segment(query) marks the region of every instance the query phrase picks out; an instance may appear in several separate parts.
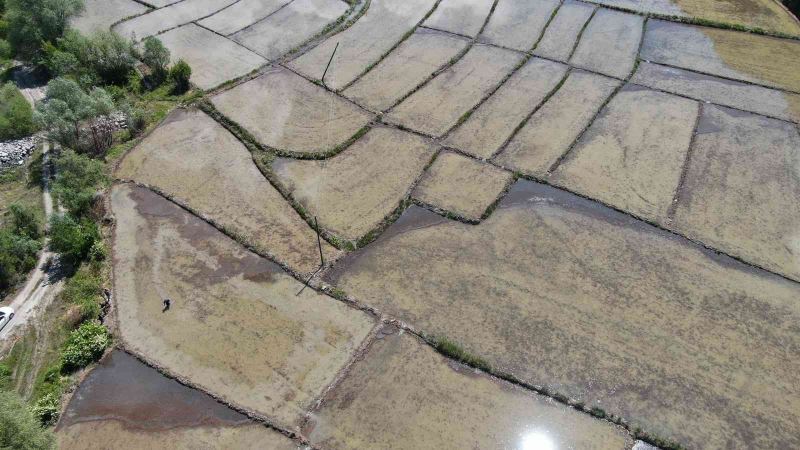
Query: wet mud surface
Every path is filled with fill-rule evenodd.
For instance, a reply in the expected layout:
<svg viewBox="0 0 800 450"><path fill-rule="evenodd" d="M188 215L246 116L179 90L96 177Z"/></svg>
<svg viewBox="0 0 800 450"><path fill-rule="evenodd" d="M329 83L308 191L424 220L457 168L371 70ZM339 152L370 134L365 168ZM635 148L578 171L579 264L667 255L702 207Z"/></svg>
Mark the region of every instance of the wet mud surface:
<svg viewBox="0 0 800 450"><path fill-rule="evenodd" d="M107 420L122 421L127 427L150 431L165 430L178 427L217 426L233 426L246 424L250 422L246 416L221 404L209 396L166 377L156 370L123 351L115 350L102 360L83 381L74 394L59 423L59 428L64 428L81 422Z"/></svg>

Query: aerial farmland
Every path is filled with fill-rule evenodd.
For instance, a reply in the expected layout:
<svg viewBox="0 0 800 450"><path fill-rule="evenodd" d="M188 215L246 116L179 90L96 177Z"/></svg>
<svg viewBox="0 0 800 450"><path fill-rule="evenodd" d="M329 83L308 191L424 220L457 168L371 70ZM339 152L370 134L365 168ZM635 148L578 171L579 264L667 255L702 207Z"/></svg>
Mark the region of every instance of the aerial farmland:
<svg viewBox="0 0 800 450"><path fill-rule="evenodd" d="M87 0L70 25L84 33L109 30L139 46L156 37L173 57L191 65L191 91L114 157L95 202L108 252L107 304L102 316L111 344L73 381L53 422L56 445L64 449L135 448L634 450L800 448L800 51L800 21L774 0L179 0Z"/></svg>

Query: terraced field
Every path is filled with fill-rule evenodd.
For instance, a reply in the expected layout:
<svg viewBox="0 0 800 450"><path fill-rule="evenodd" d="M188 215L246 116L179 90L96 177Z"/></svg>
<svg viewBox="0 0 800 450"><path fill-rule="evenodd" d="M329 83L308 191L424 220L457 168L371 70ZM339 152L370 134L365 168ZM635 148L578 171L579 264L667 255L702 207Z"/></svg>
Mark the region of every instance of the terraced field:
<svg viewBox="0 0 800 450"><path fill-rule="evenodd" d="M119 345L79 387L57 430L65 449L97 444L107 448L532 449L800 449L800 46L798 21L773 1L481 0L188 0L139 3L116 0L119 10L107 11L94 1L77 23L82 28L109 27L137 38L157 34L174 53L193 64L193 83L206 91L198 101L174 111L121 160L107 198L114 217L114 313Z"/></svg>

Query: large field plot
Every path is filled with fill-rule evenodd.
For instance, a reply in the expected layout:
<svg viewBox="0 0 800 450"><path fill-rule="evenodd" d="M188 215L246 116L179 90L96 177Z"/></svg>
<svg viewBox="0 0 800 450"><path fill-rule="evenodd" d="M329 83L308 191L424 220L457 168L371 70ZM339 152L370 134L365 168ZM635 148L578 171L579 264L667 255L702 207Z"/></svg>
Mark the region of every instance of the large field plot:
<svg viewBox="0 0 800 450"><path fill-rule="evenodd" d="M572 65L619 78L626 78L634 67L642 35L644 20L641 16L600 9L593 17L583 32L579 43L570 60Z"/></svg>
<svg viewBox="0 0 800 450"><path fill-rule="evenodd" d="M549 170L570 147L619 85L618 81L601 76L580 71L572 71L560 88L530 119L495 159L499 163L528 174L545 175Z"/></svg>
<svg viewBox="0 0 800 450"><path fill-rule="evenodd" d="M148 360L230 402L264 415L285 426L298 424L314 400L333 379L373 327L373 322L367 315L310 289L297 293L303 285L287 274L277 265L248 251L210 225L171 202L144 188L119 184L113 189L111 202L116 221L114 245L114 270L116 299L121 337L127 347L147 356ZM171 298L172 306L167 310L162 309L163 298Z"/></svg>
<svg viewBox="0 0 800 450"><path fill-rule="evenodd" d="M344 260L326 278L349 293L432 334L460 342L468 353L484 358L497 370L555 390L569 397L611 413L631 418L633 424L692 448L792 448L800 445L800 388L795 379L800 366L800 339L796 325L800 317L800 285L739 263L588 200L531 181L517 182L495 212L478 226L449 221L429 211L411 208L377 241Z"/></svg>
<svg viewBox="0 0 800 450"><path fill-rule="evenodd" d="M522 55L507 50L481 45L475 45L458 62L440 74L389 112L386 117L389 122L399 124L411 129L435 136L440 136L456 124L461 116L475 106L499 84L522 60Z"/></svg>
<svg viewBox="0 0 800 450"><path fill-rule="evenodd" d="M373 128L354 144L338 155L328 160L306 161L279 159L272 164L274 172L300 202L315 216L319 216L319 221L322 226L350 240L356 240L375 228L398 206L433 155L433 144L418 136L402 131L384 128Z"/></svg>
<svg viewBox="0 0 800 450"><path fill-rule="evenodd" d="M793 122L800 122L800 95L763 87L751 84L729 80L671 67L646 62L642 62L630 82L701 100L748 111Z"/></svg>
<svg viewBox="0 0 800 450"><path fill-rule="evenodd" d="M457 129L445 139L444 144L483 157L490 157L511 135L514 130L559 83L565 76L567 69L566 65L535 58L530 60L516 72Z"/></svg>
<svg viewBox="0 0 800 450"><path fill-rule="evenodd" d="M537 45L534 51L534 55L565 62L570 58L581 31L596 9L590 5L573 0L565 0L548 26L541 40Z"/></svg>
<svg viewBox="0 0 800 450"><path fill-rule="evenodd" d="M612 99L569 154L553 174L553 182L651 220L664 223L678 185L698 115L698 102L637 87L626 87Z"/></svg>
<svg viewBox="0 0 800 450"><path fill-rule="evenodd" d="M132 0L84 0L85 6L83 12L71 21L70 25L82 33L88 34L95 31L108 30L114 24L124 19L142 14L148 12L149 8Z"/></svg>
<svg viewBox="0 0 800 450"><path fill-rule="evenodd" d="M398 449L474 448L535 449L566 448L605 450L620 450L632 445L630 437L620 428L578 413L573 409L547 400L504 382L474 372L469 368L450 362L410 335L385 330L383 335L374 341L363 359L357 362L349 374L329 395L321 410L313 415L312 422L308 425L311 442L333 449L393 448ZM386 404L393 405L392 414L385 414Z"/></svg>
<svg viewBox="0 0 800 450"><path fill-rule="evenodd" d="M488 23L481 35L482 38L491 43L505 47L523 51L530 51L543 32L547 23L560 3L555 0L546 0L527 2L505 0L499 2Z"/></svg>
<svg viewBox="0 0 800 450"><path fill-rule="evenodd" d="M429 27L471 37L476 36L481 29L489 14L494 0L442 0L437 8L431 16L425 21L423 25Z"/></svg>
<svg viewBox="0 0 800 450"><path fill-rule="evenodd" d="M210 89L219 85L226 81L245 75L266 63L265 59L249 50L237 44L195 24L187 24L158 36L170 51L173 59L181 58L188 62L192 68L191 82L203 89Z"/></svg>
<svg viewBox="0 0 800 450"><path fill-rule="evenodd" d="M176 110L165 122L125 157L116 173L119 178L130 179L156 187L238 235L259 250L274 255L276 259L301 272L309 272L315 269L319 259L315 234L259 171L246 148L221 126L199 110ZM335 250L327 245L323 247L326 254L330 254Z"/></svg>
<svg viewBox="0 0 800 450"><path fill-rule="evenodd" d="M469 44L466 39L431 30L420 28L372 70L342 93L362 105L378 111L386 110L424 81L438 69L460 53Z"/></svg>
<svg viewBox="0 0 800 450"><path fill-rule="evenodd" d="M234 3L237 0L184 0L171 5L134 18L123 22L114 27L114 31L127 38L132 37L141 40L148 36L155 35L210 15Z"/></svg>
<svg viewBox="0 0 800 450"><path fill-rule="evenodd" d="M323 153L333 149L346 141L371 120L371 114L325 90L321 87L286 69L279 67L267 70L260 76L213 97L211 101L220 112L246 129L261 143L270 147L299 154Z"/></svg>
<svg viewBox="0 0 800 450"><path fill-rule="evenodd" d="M220 34L229 35L265 18L279 9L292 2L292 0L241 0L214 14L198 22L202 26L210 29Z"/></svg>
<svg viewBox="0 0 800 450"><path fill-rule="evenodd" d="M797 200L800 196L800 136L796 127L788 123L720 107L705 107L701 118L691 160L688 167L685 187L676 209L675 226L687 234L738 256L796 279L800 279L800 241L797 234L800 229L800 211Z"/></svg>
<svg viewBox="0 0 800 450"><path fill-rule="evenodd" d="M732 78L796 92L800 92L800 41L789 40L713 28L691 26L656 20L650 20L647 24L641 54L643 59L656 63L666 64L722 77Z"/></svg>
<svg viewBox="0 0 800 450"><path fill-rule="evenodd" d="M325 79L326 85L339 90L351 82L371 65L375 63L421 20L434 5L435 0L409 0L400 2L389 0L372 0L364 16L349 28L333 36L292 62L292 67L311 78L320 79L338 43L339 47L335 54Z"/></svg>
<svg viewBox="0 0 800 450"><path fill-rule="evenodd" d="M346 12L347 8L346 4L340 0L294 0L289 4L268 17L232 35L231 38L268 59L275 59L288 52L320 32L329 24Z"/></svg>
<svg viewBox="0 0 800 450"><path fill-rule="evenodd" d="M759 28L772 32L800 35L800 25L797 20L790 16L780 3L768 0L751 0L744 2L721 2L714 0L650 0L645 2L634 0L589 0L595 3L628 9L641 12L700 19L736 25Z"/></svg>

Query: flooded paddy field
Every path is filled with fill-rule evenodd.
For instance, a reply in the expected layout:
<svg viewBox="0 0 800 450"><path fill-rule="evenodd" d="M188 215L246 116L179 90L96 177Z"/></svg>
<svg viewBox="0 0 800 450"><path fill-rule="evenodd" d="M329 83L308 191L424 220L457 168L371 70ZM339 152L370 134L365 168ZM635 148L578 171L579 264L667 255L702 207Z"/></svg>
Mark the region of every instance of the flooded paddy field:
<svg viewBox="0 0 800 450"><path fill-rule="evenodd" d="M108 449L144 448L183 449L214 448L238 448L293 449L298 448L290 439L275 431L252 421L246 416L229 408L206 395L170 379L126 353L116 350L107 355L85 379L72 397L57 428L57 439L61 449L103 448Z"/></svg>
<svg viewBox="0 0 800 450"><path fill-rule="evenodd" d="M160 0L128 9L138 14L113 26L120 33L159 36L175 55L191 61L194 85L207 90L194 103L173 112L121 159L107 194L113 220L114 310L118 347L78 388L57 430L61 445L148 448L174 442L173 448L458 449L763 449L800 447L800 255L800 45L798 20L770 1L488 0L341 1L337 0ZM116 17L90 1L81 26L107 26Z"/></svg>

